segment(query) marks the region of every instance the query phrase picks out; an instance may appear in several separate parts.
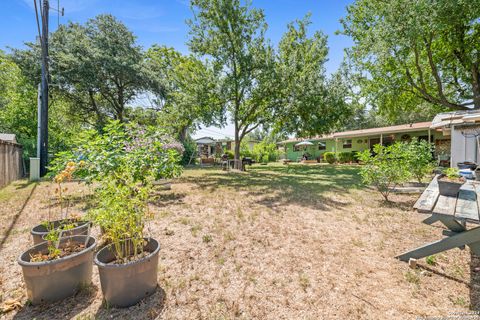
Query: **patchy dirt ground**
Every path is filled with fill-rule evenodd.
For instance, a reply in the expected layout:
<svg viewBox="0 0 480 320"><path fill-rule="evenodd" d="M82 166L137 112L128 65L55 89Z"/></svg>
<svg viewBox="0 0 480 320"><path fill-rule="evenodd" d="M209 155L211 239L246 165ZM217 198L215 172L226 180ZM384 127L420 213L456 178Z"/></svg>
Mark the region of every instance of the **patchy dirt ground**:
<svg viewBox="0 0 480 320"><path fill-rule="evenodd" d="M474 271L480 264L478 259L471 256L468 248L463 251L456 249L419 262L420 267L414 271L405 263L397 261L394 256L406 250L440 238L442 229L440 225L428 226L421 224L422 216L411 209L417 196L392 196L393 204L385 203L379 194L360 185L356 167L345 166L278 166L255 166L247 173L222 172L218 169L190 169L166 191L159 192L152 201L151 208L155 217L148 227L149 233L161 242L158 278L159 290L140 304L127 309L108 308L102 304L102 296L96 266L92 286L84 289L76 296L48 306L30 306L27 301L21 270L16 261L18 256L32 244L29 228L58 212L53 193L54 186L46 182L36 185L22 181L0 190L0 306L6 308L0 319L302 319L415 319L422 316L443 316L479 310L480 275ZM81 212L91 205L86 186L70 182L69 191L75 200L71 212Z"/></svg>

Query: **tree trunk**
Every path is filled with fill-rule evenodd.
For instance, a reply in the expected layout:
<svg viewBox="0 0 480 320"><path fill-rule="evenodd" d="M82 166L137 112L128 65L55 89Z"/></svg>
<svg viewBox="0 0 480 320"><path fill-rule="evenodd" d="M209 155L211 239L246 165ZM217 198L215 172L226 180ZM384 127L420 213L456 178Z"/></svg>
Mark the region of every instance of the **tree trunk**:
<svg viewBox="0 0 480 320"><path fill-rule="evenodd" d="M179 140L182 144L186 141L188 127L187 126L185 126L181 128L180 129L178 136Z"/></svg>
<svg viewBox="0 0 480 320"><path fill-rule="evenodd" d="M474 109L480 109L480 73L478 69L478 65L473 63L471 73L472 71L472 83L473 95Z"/></svg>
<svg viewBox="0 0 480 320"><path fill-rule="evenodd" d="M123 110L119 111L117 113L117 119L121 122L123 123L124 122L123 111Z"/></svg>
<svg viewBox="0 0 480 320"><path fill-rule="evenodd" d="M239 124L235 123L235 140L234 157L235 161L234 162L234 168L240 170L242 170L242 167L240 159L240 146L241 140L240 138L238 125Z"/></svg>

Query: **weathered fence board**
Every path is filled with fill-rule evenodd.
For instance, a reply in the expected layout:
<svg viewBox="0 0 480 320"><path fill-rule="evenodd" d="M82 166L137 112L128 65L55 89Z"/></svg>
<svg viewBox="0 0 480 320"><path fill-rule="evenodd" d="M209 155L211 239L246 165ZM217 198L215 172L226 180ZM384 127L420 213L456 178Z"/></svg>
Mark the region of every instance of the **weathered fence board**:
<svg viewBox="0 0 480 320"><path fill-rule="evenodd" d="M14 143L4 141L0 139L0 188L8 184L13 181L21 178L24 172L23 168L22 153L22 149L21 145Z"/></svg>

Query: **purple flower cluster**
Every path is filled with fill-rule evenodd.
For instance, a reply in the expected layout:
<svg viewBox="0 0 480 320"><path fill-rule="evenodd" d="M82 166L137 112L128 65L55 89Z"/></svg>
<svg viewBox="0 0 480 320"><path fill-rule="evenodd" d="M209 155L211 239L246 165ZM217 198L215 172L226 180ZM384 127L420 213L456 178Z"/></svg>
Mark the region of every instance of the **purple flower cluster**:
<svg viewBox="0 0 480 320"><path fill-rule="evenodd" d="M172 142L171 142L163 144L162 147L164 150L168 150L172 149L176 150L179 154L183 154L184 150L185 152L184 146L180 143L176 141Z"/></svg>
<svg viewBox="0 0 480 320"><path fill-rule="evenodd" d="M125 152L132 152L138 150L148 150L153 148L159 143L162 150L175 150L181 155L184 151L183 145L170 136L156 132L148 132L143 128L133 128L131 127L126 130L128 134L132 139L125 142Z"/></svg>

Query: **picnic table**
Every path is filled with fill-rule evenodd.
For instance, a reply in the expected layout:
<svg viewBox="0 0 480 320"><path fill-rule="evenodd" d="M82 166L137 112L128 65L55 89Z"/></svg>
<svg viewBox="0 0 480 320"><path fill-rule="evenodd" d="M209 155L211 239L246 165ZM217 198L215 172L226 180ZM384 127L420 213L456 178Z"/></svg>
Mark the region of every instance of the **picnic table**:
<svg viewBox="0 0 480 320"><path fill-rule="evenodd" d="M480 182L469 180L462 186L457 196L453 197L439 195L437 175L432 180L428 186L416 202L414 206L417 212L431 215L421 222L430 225L436 222L441 222L448 230L443 231L444 238L440 240L430 243L404 253L396 257L402 261L407 261L411 258L417 259L455 248L464 249L465 245L469 246L473 253L480 256L480 226L474 227L467 229L466 222L476 224L480 224L479 210L480 192Z"/></svg>

